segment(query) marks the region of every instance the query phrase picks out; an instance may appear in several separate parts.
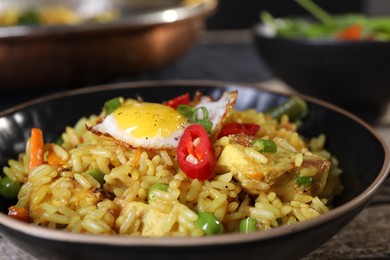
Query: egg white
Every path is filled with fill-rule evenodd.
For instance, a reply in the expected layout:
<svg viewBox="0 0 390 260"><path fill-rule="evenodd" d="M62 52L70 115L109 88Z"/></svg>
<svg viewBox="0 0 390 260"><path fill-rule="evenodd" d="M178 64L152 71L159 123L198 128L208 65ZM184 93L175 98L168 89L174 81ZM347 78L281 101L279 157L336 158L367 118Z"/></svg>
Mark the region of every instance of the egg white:
<svg viewBox="0 0 390 260"><path fill-rule="evenodd" d="M122 145L136 148L155 149L173 149L177 148L180 139L186 127L190 125L190 123L186 121L177 126L174 131L170 132L168 136L162 136L161 131L157 131L157 135L151 136L137 137L132 133L134 129L130 128L126 129L122 129L119 125L114 115L115 111L104 118L101 122L91 127L90 129L94 134L109 136L113 138ZM225 92L218 101L214 101L209 97L205 96L201 98L198 104L196 104L195 108L205 107L208 111L209 115L209 119L213 124L211 131L211 136L217 136L222 126L222 123L224 119L233 108L237 98L237 91ZM201 111L198 111L199 115L200 119L202 116ZM156 117L161 116L156 113Z"/></svg>

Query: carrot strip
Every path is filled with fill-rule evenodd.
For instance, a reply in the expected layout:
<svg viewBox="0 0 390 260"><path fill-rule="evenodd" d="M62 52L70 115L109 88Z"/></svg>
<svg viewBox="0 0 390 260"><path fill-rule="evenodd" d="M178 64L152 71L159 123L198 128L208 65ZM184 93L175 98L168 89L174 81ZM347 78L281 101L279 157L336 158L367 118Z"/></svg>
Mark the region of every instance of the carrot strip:
<svg viewBox="0 0 390 260"><path fill-rule="evenodd" d="M28 222L29 218L29 216L27 210L24 208L16 206L11 206L8 210L8 216L12 217L13 218L17 219L21 221Z"/></svg>
<svg viewBox="0 0 390 260"><path fill-rule="evenodd" d="M337 35L337 38L343 40L359 40L361 39L362 31L362 26L358 24L354 25L353 25L346 28Z"/></svg>
<svg viewBox="0 0 390 260"><path fill-rule="evenodd" d="M43 134L41 129L37 128L32 128L31 132L30 147L30 163L29 165L30 169L34 168L42 164L43 164L44 151L44 147Z"/></svg>
<svg viewBox="0 0 390 260"><path fill-rule="evenodd" d="M65 164L66 162L61 158L57 155L53 149L54 144L51 144L49 149L48 152L47 160L49 165L54 166L60 166Z"/></svg>

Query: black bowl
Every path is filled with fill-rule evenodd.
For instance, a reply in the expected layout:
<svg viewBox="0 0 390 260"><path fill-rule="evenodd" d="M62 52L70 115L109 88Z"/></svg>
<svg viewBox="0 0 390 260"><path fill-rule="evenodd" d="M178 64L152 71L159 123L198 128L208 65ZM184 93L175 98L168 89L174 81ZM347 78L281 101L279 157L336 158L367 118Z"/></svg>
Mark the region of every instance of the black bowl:
<svg viewBox="0 0 390 260"><path fill-rule="evenodd" d="M274 75L285 82L294 89L302 93L333 103L350 111L369 121L373 121L383 114L390 99L390 42L370 41L311 40L307 39L295 39L274 37L267 34L263 24L257 24L253 30L255 45L259 53Z"/></svg>
<svg viewBox="0 0 390 260"><path fill-rule="evenodd" d="M30 225L6 216L7 208L12 202L1 199L0 232L3 236L40 259L107 259L112 258L141 259L230 259L297 259L307 254L328 240L339 231L358 214L372 199L383 184L388 174L389 166L389 151L381 138L364 122L347 112L334 106L310 97L302 96L308 103L310 111L300 130L301 134L311 137L323 133L327 135L327 147L339 160L344 172L342 181L345 186L345 190L336 202L336 207L328 213L311 220L262 232L247 234L228 234L197 238L142 238L118 236L98 236L68 233ZM219 97L223 91L237 89L239 93L237 109L253 108L262 111L287 99L286 95L270 92L257 87L238 83L199 81L164 81L153 82L126 83L74 90L41 98L4 111L0 115L0 166L5 165L8 159L13 158L23 150L31 127L38 127L42 128L48 141L54 141L67 125L72 125L82 116L99 112L104 101L117 96L134 97L138 95L149 101L163 101L186 92L194 93L197 89L208 95Z"/></svg>

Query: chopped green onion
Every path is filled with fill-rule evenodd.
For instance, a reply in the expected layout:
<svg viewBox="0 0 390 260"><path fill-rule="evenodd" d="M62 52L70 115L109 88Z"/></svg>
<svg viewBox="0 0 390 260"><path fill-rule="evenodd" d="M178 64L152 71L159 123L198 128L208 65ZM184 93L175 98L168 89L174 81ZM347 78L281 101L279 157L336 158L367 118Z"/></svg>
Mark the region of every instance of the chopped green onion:
<svg viewBox="0 0 390 260"><path fill-rule="evenodd" d="M192 121L194 121L194 122L198 120L198 111L201 110L203 115L203 118L199 120L208 120L209 115L208 112L208 111L206 107L198 107L200 108L196 108L195 107L193 116Z"/></svg>
<svg viewBox="0 0 390 260"><path fill-rule="evenodd" d="M97 181L102 185L104 185L106 181L104 179L104 175L100 170L96 169L89 169L85 172L90 175Z"/></svg>
<svg viewBox="0 0 390 260"><path fill-rule="evenodd" d="M60 137L58 137L55 143L56 143L56 144L61 146L64 142L63 138L62 137L61 135Z"/></svg>
<svg viewBox="0 0 390 260"><path fill-rule="evenodd" d="M310 0L297 0L295 1L299 4L310 13L315 17L321 21L322 23L327 24L331 23L333 20L332 16L319 6Z"/></svg>
<svg viewBox="0 0 390 260"><path fill-rule="evenodd" d="M213 124L211 121L207 120L198 120L193 123L199 124L204 127L206 131L209 135L211 132L211 131Z"/></svg>
<svg viewBox="0 0 390 260"><path fill-rule="evenodd" d="M296 179L296 184L300 186L302 186L311 185L312 183L312 177L308 176L298 176Z"/></svg>
<svg viewBox="0 0 390 260"><path fill-rule="evenodd" d="M108 115L110 114L119 107L121 106L121 103L119 98L118 97L109 100L105 102L104 107L104 108L106 115Z"/></svg>
<svg viewBox="0 0 390 260"><path fill-rule="evenodd" d="M276 143L272 140L264 139L257 139L253 141L252 146L253 147L258 151L271 153L275 153L277 151L277 147Z"/></svg>
<svg viewBox="0 0 390 260"><path fill-rule="evenodd" d="M239 224L239 230L241 233L245 233L247 234L251 232L257 231L257 221L256 219L247 217L247 218L241 220Z"/></svg>
<svg viewBox="0 0 390 260"><path fill-rule="evenodd" d="M156 197L153 193L154 190L168 191L168 189L169 185L165 183L156 183L152 185L149 189L147 195L148 201L151 200L156 199Z"/></svg>
<svg viewBox="0 0 390 260"><path fill-rule="evenodd" d="M177 111L183 115L187 118L192 118L194 113L194 109L191 106L183 104L177 107Z"/></svg>
<svg viewBox="0 0 390 260"><path fill-rule="evenodd" d="M203 126L208 134L210 135L213 124L209 119L209 115L208 111L206 107L202 107L194 108L188 105L179 105L177 108L178 112L185 116L188 119L190 123L199 124ZM202 118L198 119L198 111L202 111Z"/></svg>
<svg viewBox="0 0 390 260"><path fill-rule="evenodd" d="M285 114L289 116L289 119L293 121L304 117L307 115L308 111L307 103L302 99L301 98L296 96L293 96L281 104L270 109L266 112L272 117L278 120Z"/></svg>

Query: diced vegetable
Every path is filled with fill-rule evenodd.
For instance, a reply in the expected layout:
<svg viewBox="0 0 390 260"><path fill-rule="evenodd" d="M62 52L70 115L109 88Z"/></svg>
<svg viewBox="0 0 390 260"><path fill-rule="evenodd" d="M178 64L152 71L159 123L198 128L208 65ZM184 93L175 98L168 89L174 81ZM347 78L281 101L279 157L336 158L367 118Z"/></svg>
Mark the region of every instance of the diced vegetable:
<svg viewBox="0 0 390 260"><path fill-rule="evenodd" d="M119 107L121 106L121 103L119 98L118 97L109 100L105 102L104 106L104 110L106 114L107 115L111 114L114 111Z"/></svg>
<svg viewBox="0 0 390 260"><path fill-rule="evenodd" d="M219 222L212 213L206 212L199 212L198 215L197 225L204 231L206 235L210 235L223 233L223 227L222 223Z"/></svg>
<svg viewBox="0 0 390 260"><path fill-rule="evenodd" d="M247 234L251 232L257 231L257 220L249 217L246 218L241 220L239 224L239 230L241 233L245 233Z"/></svg>
<svg viewBox="0 0 390 260"><path fill-rule="evenodd" d="M100 170L96 169L89 169L85 172L90 175L97 181L102 185L104 185L106 181L104 179L104 175Z"/></svg>
<svg viewBox="0 0 390 260"><path fill-rule="evenodd" d="M184 173L189 177L193 179L205 180L211 178L214 174L216 163L215 155L213 146L212 142L205 129L201 125L197 124L193 124L186 128L179 142L177 150L177 156L179 164Z"/></svg>
<svg viewBox="0 0 390 260"><path fill-rule="evenodd" d="M361 25L357 24L355 24L344 29L336 35L337 40L338 39L345 40L360 40L362 36L362 33L363 29Z"/></svg>
<svg viewBox="0 0 390 260"><path fill-rule="evenodd" d="M296 184L300 186L302 186L311 185L312 183L312 177L308 176L298 176L296 179Z"/></svg>
<svg viewBox="0 0 390 260"><path fill-rule="evenodd" d="M225 125L224 125L220 132L218 137L221 138L221 137L230 135L235 134L243 134L251 136L253 136L257 133L260 128L260 126L256 124L244 123L229 123Z"/></svg>
<svg viewBox="0 0 390 260"><path fill-rule="evenodd" d="M0 181L0 195L8 199L15 200L17 199L18 194L21 187L21 184L12 180L7 176L4 176Z"/></svg>
<svg viewBox="0 0 390 260"><path fill-rule="evenodd" d="M258 151L271 153L275 153L277 151L277 147L276 143L272 140L264 139L257 139L253 141L252 146Z"/></svg>
<svg viewBox="0 0 390 260"><path fill-rule="evenodd" d="M40 20L38 12L34 10L28 10L24 12L20 15L20 16L17 23L19 25L36 25L40 24Z"/></svg>
<svg viewBox="0 0 390 260"><path fill-rule="evenodd" d="M43 133L41 129L37 128L32 128L31 132L30 145L30 161L29 166L31 169L43 164L44 156L44 146Z"/></svg>
<svg viewBox="0 0 390 260"><path fill-rule="evenodd" d="M153 191L158 190L164 191L168 191L168 189L169 185L165 183L156 183L152 185L149 189L147 195L148 201L151 200L156 199L155 194L154 196Z"/></svg>
<svg viewBox="0 0 390 260"><path fill-rule="evenodd" d="M17 219L21 221L28 222L29 218L29 216L27 210L24 208L16 206L11 206L8 210L8 216L12 217L13 218Z"/></svg>
<svg viewBox="0 0 390 260"><path fill-rule="evenodd" d="M175 109L177 109L179 105L189 105L190 103L190 97L189 93L187 93L182 95L181 95L170 100L164 103L166 105L171 107Z"/></svg>
<svg viewBox="0 0 390 260"><path fill-rule="evenodd" d="M50 144L50 148L48 150L47 161L49 165L56 166L60 166L65 164L66 162L56 154L53 148L54 144Z"/></svg>
<svg viewBox="0 0 390 260"><path fill-rule="evenodd" d="M278 120L285 114L289 116L289 119L293 121L298 119L303 118L307 115L308 111L308 107L306 102L302 99L301 98L296 96L292 96L292 97L288 99L284 102L281 104L270 109L265 113L267 113L272 117Z"/></svg>
<svg viewBox="0 0 390 260"><path fill-rule="evenodd" d="M56 144L61 146L64 142L64 140L62 136L61 136L59 137L58 137L55 143L56 143Z"/></svg>

